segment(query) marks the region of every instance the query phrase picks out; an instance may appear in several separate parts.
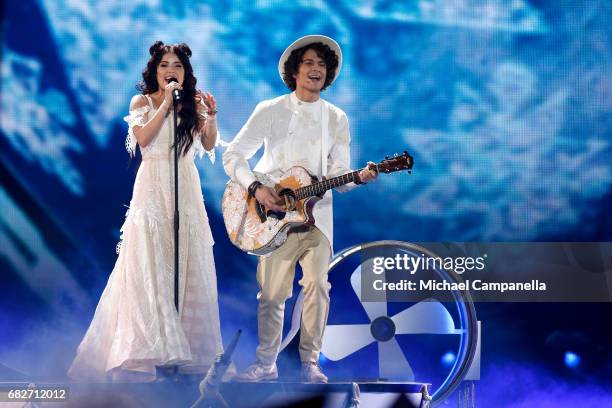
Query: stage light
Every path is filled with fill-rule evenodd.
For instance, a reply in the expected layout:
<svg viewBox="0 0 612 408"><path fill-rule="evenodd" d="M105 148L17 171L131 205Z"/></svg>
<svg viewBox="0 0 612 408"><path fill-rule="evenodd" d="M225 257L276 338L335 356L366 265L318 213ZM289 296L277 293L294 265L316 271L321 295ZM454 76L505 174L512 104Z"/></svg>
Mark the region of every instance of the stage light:
<svg viewBox="0 0 612 408"><path fill-rule="evenodd" d="M571 351L566 351L564 355L564 361L566 366L570 368L574 368L578 367L581 361L581 359L579 355Z"/></svg>
<svg viewBox="0 0 612 408"><path fill-rule="evenodd" d="M455 361L456 359L456 355L452 351L448 351L441 357L441 361L443 365L448 366L452 365Z"/></svg>

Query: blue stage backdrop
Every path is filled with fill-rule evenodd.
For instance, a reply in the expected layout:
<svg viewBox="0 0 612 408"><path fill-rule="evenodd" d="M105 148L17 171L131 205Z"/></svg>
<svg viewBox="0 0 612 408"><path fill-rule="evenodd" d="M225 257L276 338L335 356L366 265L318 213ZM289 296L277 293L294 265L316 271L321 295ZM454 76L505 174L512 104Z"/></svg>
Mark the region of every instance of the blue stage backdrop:
<svg viewBox="0 0 612 408"><path fill-rule="evenodd" d="M340 77L323 96L346 111L351 124L353 168L407 150L415 157L413 174L382 175L378 182L335 198L335 250L371 240L456 241L612 240L612 145L612 7L609 1L512 0L328 1L305 2L251 1L175 1L13 0L4 2L1 69L0 200L0 252L2 292L0 298L0 360L27 371L64 372L88 322L115 260L115 250L137 167L124 149L128 104L148 58L148 47L156 40L188 43L193 51L192 61L200 89L212 91L218 101L221 138L230 142L259 101L287 92L277 72L278 58L287 45L300 36L316 32L333 37L342 45L344 61ZM221 198L227 178L221 164L222 146L213 164L205 159L197 161L215 240L223 329L226 339L238 326L246 329L239 356L245 362L255 343L255 260L234 248L228 241L220 214Z"/></svg>

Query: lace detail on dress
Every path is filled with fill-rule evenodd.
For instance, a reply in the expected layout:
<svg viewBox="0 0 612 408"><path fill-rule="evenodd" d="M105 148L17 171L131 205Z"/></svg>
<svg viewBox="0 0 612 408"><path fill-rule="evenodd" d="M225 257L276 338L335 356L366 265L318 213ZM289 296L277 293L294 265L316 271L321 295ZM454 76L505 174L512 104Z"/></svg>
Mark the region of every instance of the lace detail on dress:
<svg viewBox="0 0 612 408"><path fill-rule="evenodd" d="M186 364L185 370L199 369L205 371L222 348L216 290L217 286L213 253L213 240L204 205L199 175L193 160L193 145L188 158L180 156L179 167L180 216L179 237L179 313L175 310L173 293L174 285L174 180L171 118L166 118L152 141L140 150L144 161L138 170L129 207L120 233L119 254L90 326L78 349L76 357L69 371L69 376L78 381L98 382L108 380L119 381L154 380L157 366ZM150 105L133 111L125 119L130 126L127 147L132 154L137 146L131 127L144 123L155 111Z"/></svg>
<svg viewBox="0 0 612 408"><path fill-rule="evenodd" d="M221 139L219 131L217 131L217 134L215 146L211 150L207 150L203 147L199 133L198 133L194 144L195 146L195 153L197 157L201 159L205 152L212 164L214 164L216 157L215 152L215 148L218 146L225 148L230 144Z"/></svg>
<svg viewBox="0 0 612 408"><path fill-rule="evenodd" d="M116 245L115 250L116 254L119 255L121 251L123 245L124 233L124 228L122 227L120 231L120 236L119 241ZM127 221L129 215L130 209L128 205L127 208L125 216L125 220Z"/></svg>
<svg viewBox="0 0 612 408"><path fill-rule="evenodd" d="M125 144L126 149L132 158L134 157L136 152L137 142L136 138L133 132L133 126L142 126L146 123L145 120L145 116L151 109L151 107L147 105L136 109L129 112L129 114L123 118L128 124L128 133L126 137Z"/></svg>

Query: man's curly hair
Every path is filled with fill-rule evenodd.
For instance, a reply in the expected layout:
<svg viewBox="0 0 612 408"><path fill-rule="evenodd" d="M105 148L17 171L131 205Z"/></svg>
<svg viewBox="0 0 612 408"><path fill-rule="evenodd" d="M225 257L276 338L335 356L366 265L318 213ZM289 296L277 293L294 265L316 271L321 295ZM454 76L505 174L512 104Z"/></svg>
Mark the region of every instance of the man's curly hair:
<svg viewBox="0 0 612 408"><path fill-rule="evenodd" d="M303 56L307 50L311 49L315 51L318 57L324 60L326 65L326 75L325 82L321 90L325 90L331 83L336 73L339 63L338 55L327 45L321 42L317 42L303 46L292 51L289 57L284 64L283 81L290 90L295 91L296 87L296 80L294 77L298 72Z"/></svg>

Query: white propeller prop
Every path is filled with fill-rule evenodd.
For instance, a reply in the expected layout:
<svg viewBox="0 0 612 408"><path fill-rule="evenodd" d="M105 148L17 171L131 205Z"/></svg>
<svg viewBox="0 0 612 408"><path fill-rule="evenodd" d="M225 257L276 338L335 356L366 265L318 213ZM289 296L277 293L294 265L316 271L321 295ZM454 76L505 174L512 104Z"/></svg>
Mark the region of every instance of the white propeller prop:
<svg viewBox="0 0 612 408"><path fill-rule="evenodd" d="M384 342L380 341L378 343L379 361L379 377L388 380L392 380L415 381L414 373L396 339L394 338Z"/></svg>
<svg viewBox="0 0 612 408"><path fill-rule="evenodd" d="M385 301L375 302L360 302L369 318L371 324L327 325L321 351L330 360L337 361L346 357L376 341L378 342L379 362L379 376L384 379L414 381L414 373L394 336L398 334L461 334L465 331L456 328L452 317L444 305L435 300L426 300L418 303L402 311L391 317L388 316L387 305ZM374 337L371 323L378 319L393 332L387 340L378 340ZM350 279L353 290L361 301L361 266L355 269Z"/></svg>
<svg viewBox="0 0 612 408"><path fill-rule="evenodd" d="M323 339L322 350L323 354L329 359L333 361L337 361L342 359L368 345L376 340L371 333L370 326L366 324L357 324L353 325L328 325L325 330L325 334Z"/></svg>

